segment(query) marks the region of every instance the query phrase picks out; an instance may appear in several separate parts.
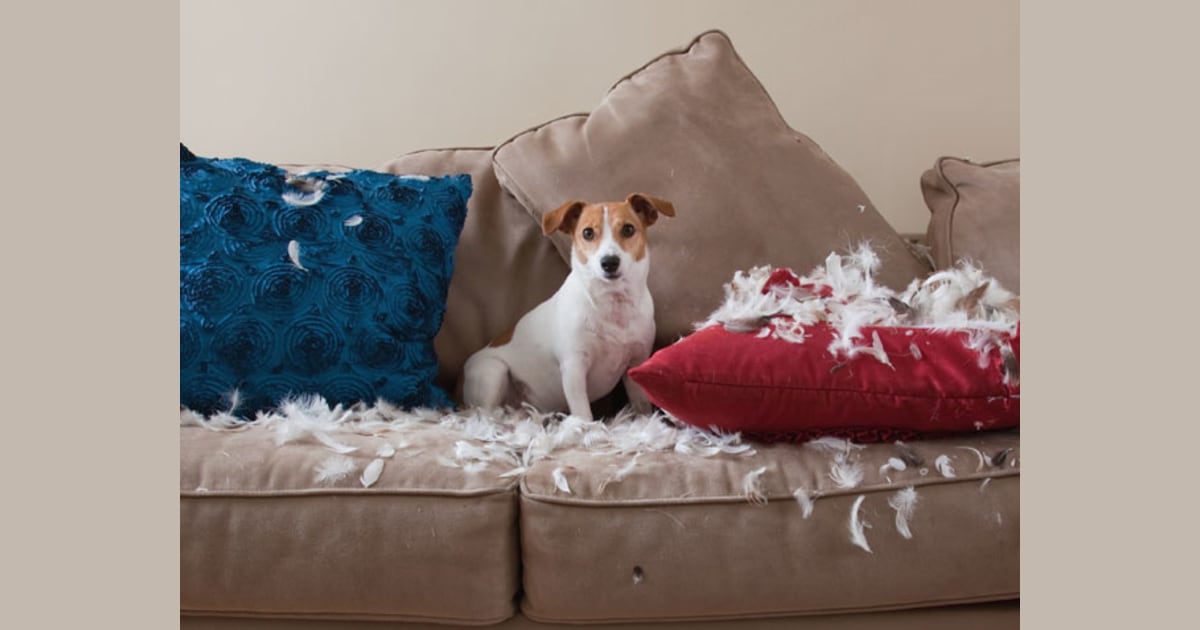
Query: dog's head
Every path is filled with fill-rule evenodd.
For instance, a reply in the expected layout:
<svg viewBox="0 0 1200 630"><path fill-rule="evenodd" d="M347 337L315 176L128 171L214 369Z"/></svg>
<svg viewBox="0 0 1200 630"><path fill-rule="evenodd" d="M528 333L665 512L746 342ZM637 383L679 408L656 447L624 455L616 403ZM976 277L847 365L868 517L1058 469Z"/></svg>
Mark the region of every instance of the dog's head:
<svg viewBox="0 0 1200 630"><path fill-rule="evenodd" d="M580 201L570 201L543 216L542 225L545 235L560 231L571 235L573 240L572 257L572 269L579 269L596 278L611 282L615 282L632 274L644 281L648 265L647 229L656 222L660 214L673 217L676 213L671 202L635 192L622 202L607 202L590 204Z"/></svg>

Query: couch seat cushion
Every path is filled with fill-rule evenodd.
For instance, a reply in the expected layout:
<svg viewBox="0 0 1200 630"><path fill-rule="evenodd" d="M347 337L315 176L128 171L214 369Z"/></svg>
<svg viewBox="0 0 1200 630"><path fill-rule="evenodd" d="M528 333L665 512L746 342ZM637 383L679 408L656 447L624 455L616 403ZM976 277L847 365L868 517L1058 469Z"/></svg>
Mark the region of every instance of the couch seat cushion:
<svg viewBox="0 0 1200 630"><path fill-rule="evenodd" d="M473 624L495 623L514 615L518 581L515 480L497 477L506 469L499 465L472 472L442 465L436 459L464 437L460 432L432 425L404 433L402 445L394 434L384 437L339 433L335 440L358 451L338 455L313 439L276 445L273 431L258 425L239 431L217 431L191 426L180 427L181 612L202 615L394 620ZM360 477L375 458L383 461L383 469L371 487L365 487ZM325 467L332 477L318 482L317 473L330 458L346 457L340 479L334 466ZM397 452L386 457L378 453L388 440Z"/></svg>
<svg viewBox="0 0 1200 630"><path fill-rule="evenodd" d="M1019 598L1019 435L1014 432L982 432L954 439L856 445L829 437L813 443L758 446L754 455L719 454L705 459L673 452L642 453L629 471L629 456L599 455L582 450L564 451L534 465L524 477L521 498L521 540L524 590L522 612L534 620L573 623L596 622L706 620L896 609ZM862 536L851 535L855 524L862 524ZM796 493L811 501L808 513Z"/></svg>

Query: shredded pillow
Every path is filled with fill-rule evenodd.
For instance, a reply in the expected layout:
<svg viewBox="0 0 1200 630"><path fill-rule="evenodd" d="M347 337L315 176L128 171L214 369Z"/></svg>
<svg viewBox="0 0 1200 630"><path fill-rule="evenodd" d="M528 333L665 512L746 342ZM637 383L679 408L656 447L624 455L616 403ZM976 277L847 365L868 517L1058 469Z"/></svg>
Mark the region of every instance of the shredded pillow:
<svg viewBox="0 0 1200 630"><path fill-rule="evenodd" d="M335 405L385 400L400 406L450 406L446 394L433 384L438 362L431 342L441 324L455 247L464 223L472 187L469 175L438 177L400 176L364 170L292 174L280 167L239 158L219 159L196 157L181 144L180 179L180 366L181 404L201 414L232 411L245 417L301 394L318 394Z"/></svg>
<svg viewBox="0 0 1200 630"><path fill-rule="evenodd" d="M652 402L683 422L773 440L801 440L830 435L866 442L968 431L1004 429L1019 426L1019 303L1017 297L977 269L965 265L915 281L902 293L874 284L873 274L880 262L868 247L847 256L830 254L825 264L803 278L786 268L761 267L737 275L726 287L726 300L695 333L662 350L629 373Z"/></svg>

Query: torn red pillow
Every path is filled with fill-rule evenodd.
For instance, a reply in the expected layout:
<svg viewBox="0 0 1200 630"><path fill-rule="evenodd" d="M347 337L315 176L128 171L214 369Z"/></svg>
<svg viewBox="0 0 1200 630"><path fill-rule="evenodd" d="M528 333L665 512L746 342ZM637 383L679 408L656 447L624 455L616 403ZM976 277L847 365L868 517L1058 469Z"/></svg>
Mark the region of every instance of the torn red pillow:
<svg viewBox="0 0 1200 630"><path fill-rule="evenodd" d="M628 373L653 403L680 420L703 428L711 427L770 440L803 440L830 434L859 441L902 439L956 432L1013 428L1019 426L1019 325L1014 334L993 334L991 343L979 344L970 331L927 326L865 326L858 330L858 352L834 352L845 333L826 320L797 327L792 317L763 317L762 329L736 333L714 323L660 351ZM773 287L796 287L812 299L833 300L829 286L805 284L788 270L776 270L764 284L763 294Z"/></svg>

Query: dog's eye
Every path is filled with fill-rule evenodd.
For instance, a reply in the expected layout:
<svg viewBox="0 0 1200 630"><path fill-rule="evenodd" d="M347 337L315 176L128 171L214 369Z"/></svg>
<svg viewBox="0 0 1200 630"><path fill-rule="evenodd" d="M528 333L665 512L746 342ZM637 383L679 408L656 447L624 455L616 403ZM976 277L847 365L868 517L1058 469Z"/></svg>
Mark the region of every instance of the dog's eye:
<svg viewBox="0 0 1200 630"><path fill-rule="evenodd" d="M595 233L594 229L590 227L587 227L582 230L582 235L584 239L590 241L594 239Z"/></svg>
<svg viewBox="0 0 1200 630"><path fill-rule="evenodd" d="M635 233L635 227L631 224L625 223L621 229L621 233L622 237L627 238L632 237Z"/></svg>

